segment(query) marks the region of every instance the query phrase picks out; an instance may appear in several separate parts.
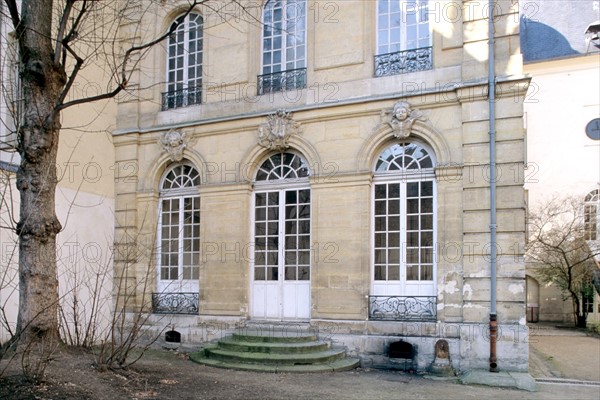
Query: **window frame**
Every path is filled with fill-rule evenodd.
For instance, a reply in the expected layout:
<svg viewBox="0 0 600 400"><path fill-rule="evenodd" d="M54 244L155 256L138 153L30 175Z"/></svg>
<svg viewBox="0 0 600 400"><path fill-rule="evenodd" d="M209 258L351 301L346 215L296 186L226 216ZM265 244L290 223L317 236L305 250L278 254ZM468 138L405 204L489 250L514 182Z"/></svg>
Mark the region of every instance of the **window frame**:
<svg viewBox="0 0 600 400"><path fill-rule="evenodd" d="M268 0L262 8L261 20L263 24L260 36L260 73L257 78L257 94L262 95L266 93L281 92L306 88L307 84L306 72L307 68L307 30L308 26L307 19L307 0ZM300 44L295 44L291 47L287 47L288 38L293 37L297 32L289 33L288 26L287 9L293 5L298 8L298 4L302 4L303 24L294 24L295 27L301 26L302 36ZM276 51L272 41L270 48L266 50L265 45L267 40L273 41L274 35L277 30L272 11L277 3L281 3L282 16L280 33L281 43ZM280 61L275 65L273 56L278 50L280 54ZM271 55L269 64L265 64L266 51ZM267 23L267 12L270 7L272 19ZM288 51L293 51L293 62L288 58ZM272 32L270 36L264 36L267 28ZM301 57L298 56L300 47L302 47ZM293 66L289 69L287 64L292 62Z"/></svg>
<svg viewBox="0 0 600 400"><path fill-rule="evenodd" d="M433 151L426 145L416 140L407 140L389 144L382 148L379 152L373 166L373 183L371 189L371 217L370 240L371 247L370 262L370 271L371 293L376 293L375 287L385 285L392 287L402 287L406 293L407 286L430 282L433 287L433 293L426 296L436 296L437 280L437 236L438 232L437 225L437 182L435 178L435 157ZM414 280L408 280L407 237L407 216L415 213L407 213L406 202L402 204L402 200L407 200L407 187L409 183L432 182L431 205L432 231L431 262L432 270L431 279L424 280L420 279ZM376 280L376 234L381 232L376 229L376 191L378 185L386 185L400 183L400 203L399 212L400 224L398 230L400 234L399 243L399 280L386 279ZM431 167L413 170L395 170L377 171L377 165L384 152L397 145L408 145L414 144L426 151L431 161ZM421 262L421 254L418 262L420 274L422 264L430 264ZM396 295L403 296L414 294L400 293L392 293ZM426 214L419 211L416 215L420 218ZM390 252L388 244L386 239L386 251ZM386 211L385 218L389 218L390 212ZM389 232L389 228L386 224L386 237ZM422 247L430 247L418 245L419 253ZM419 237L422 230L419 222ZM389 265L386 259L386 272ZM375 295L382 295L380 292ZM390 198L386 194L386 199Z"/></svg>
<svg viewBox="0 0 600 400"><path fill-rule="evenodd" d="M306 68L307 60L307 15L306 11L307 5L307 0L268 0L263 7L261 19L263 24L263 28L261 31L261 75L274 74L299 69ZM296 57L294 60L294 67L287 69L287 51L288 49L285 45L288 35L293 35L287 32L287 27L288 19L286 18L282 19L281 46L279 49L281 53L280 71L273 71L274 64L271 62L270 72L265 71L264 54L265 56L265 27L270 26L273 31L276 30L273 20L268 24L265 20L266 10L270 5L279 2L284 3L282 8L284 15L286 9L292 4L303 3L304 18L303 35L303 42L300 46L304 46L303 56L300 60ZM298 44L294 48L294 54L297 55L297 50ZM297 65L298 61L302 61L302 66ZM272 45L271 52L275 49Z"/></svg>
<svg viewBox="0 0 600 400"><path fill-rule="evenodd" d="M162 111L195 105L202 104L203 67L204 49L204 18L199 12L194 12L187 15L183 14L173 19L169 25L170 28L175 24L183 17L183 21L174 32L167 37L166 48L165 79L165 90L162 97ZM183 61L181 67L177 67L177 60L180 56L177 52L181 46L182 50L181 56ZM179 42L177 36L182 29L183 31L183 45ZM192 67L190 62L190 58L192 54L196 56L195 63ZM196 38L192 41L189 36L192 31L196 32ZM194 70L196 76L190 79L190 69ZM190 47L194 42L195 52L190 54ZM177 79L177 74L181 69L182 75L181 79ZM175 54L171 56L171 48L175 47ZM193 22L196 26L191 30ZM178 41L173 43L173 38ZM171 79L171 74L173 74L173 79Z"/></svg>
<svg viewBox="0 0 600 400"><path fill-rule="evenodd" d="M199 193L199 188L201 181L199 170L190 163L178 163L168 167L160 181L159 190L156 248L157 280L156 285L159 292L198 292L199 280L201 232L201 201ZM165 213L164 207L165 201L178 201L178 212L176 224L170 224L169 227L177 226L177 279L169 277L163 280L163 269L168 268L173 269L173 265L163 266L163 233ZM182 168L182 172L188 167L192 173L186 173L186 177L195 176L188 182L191 184L181 186L177 188L164 188L168 175L178 168ZM185 265L185 239L195 240L196 244L190 243L193 248L189 251L191 260L190 265ZM193 220L190 224L186 224L185 215L185 200L191 200L192 204L191 212ZM185 268L190 268L190 278L185 278ZM191 238L186 236L186 228L190 228L192 232ZM197 227L197 236L193 233ZM169 254L174 253L169 250ZM197 262L193 261L195 257Z"/></svg>
<svg viewBox="0 0 600 400"><path fill-rule="evenodd" d="M433 33L431 21L429 19L430 10L428 9L425 12L427 19L428 44L424 45L419 44L420 21L416 23L417 29L416 36L416 46L408 46L407 38L407 7L406 5L409 0L378 0L375 2L376 10L375 12L376 16L376 55L391 54L418 49L424 48L432 46ZM385 1L388 3L388 23L391 24L387 27L388 39L386 45L387 51L380 51L381 44L380 41L380 33L382 30L380 27L380 2ZM399 31L399 42L395 42L391 45L391 31L392 27L390 19L389 4L399 2L400 21L398 25ZM426 2L429 8L429 0L411 0L418 4L420 9L421 3ZM397 43L399 48L394 51L391 47ZM419 15L423 12L419 11L415 15Z"/></svg>
<svg viewBox="0 0 600 400"><path fill-rule="evenodd" d="M285 231L285 223L290 220L283 211L290 205L284 196L289 192L308 190L308 203L296 203L301 206L308 205L309 212L308 221L309 225L308 233L296 233L296 236L308 236L308 279L295 279L301 281L312 280L312 247L311 243L313 214L312 205L312 189L309 182L310 170L307 160L302 155L292 151L282 151L280 152L272 153L262 161L255 172L252 198L251 229L251 236L255 241L257 237L256 224L259 222L256 217L256 210L263 207L256 204L257 195L263 193L268 196L272 193L278 193L277 207L279 211L278 224L278 267L282 269L277 273L283 276L283 280L287 281L285 270L288 266L285 253L294 249L289 249L285 239L294 235ZM299 158L299 168L294 169L290 166L290 170L295 176L291 178L268 179L268 177L273 170L288 165L284 162L285 154L293 155L292 161ZM268 172L262 167L275 156L281 155L281 162ZM256 254L258 250L255 246L251 264L252 270L252 282L258 281L255 276L256 270ZM305 265L296 257L295 262L297 269ZM266 172L267 178L263 179L257 178L261 172ZM295 219L304 221L305 217L299 216ZM297 253L303 249L296 248ZM273 279L265 279L261 281L269 281ZM269 218L266 222L272 222ZM270 236L267 234L259 236Z"/></svg>

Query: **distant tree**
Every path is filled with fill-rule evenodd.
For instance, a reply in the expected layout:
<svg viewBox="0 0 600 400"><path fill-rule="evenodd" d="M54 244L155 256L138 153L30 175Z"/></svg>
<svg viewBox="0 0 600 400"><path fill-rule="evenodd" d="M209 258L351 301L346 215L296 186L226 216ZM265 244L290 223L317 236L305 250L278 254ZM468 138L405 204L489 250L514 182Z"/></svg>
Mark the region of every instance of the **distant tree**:
<svg viewBox="0 0 600 400"><path fill-rule="evenodd" d="M530 235L527 246L526 256L529 262L533 264L537 275L543 282L555 284L562 291L564 300L570 299L573 306L574 320L577 327L586 327L587 310L582 301L594 292L593 277L598 269L595 258L600 256L600 248L593 242L585 240L584 211L583 201L573 197L556 198L539 205L530 211L528 222Z"/></svg>

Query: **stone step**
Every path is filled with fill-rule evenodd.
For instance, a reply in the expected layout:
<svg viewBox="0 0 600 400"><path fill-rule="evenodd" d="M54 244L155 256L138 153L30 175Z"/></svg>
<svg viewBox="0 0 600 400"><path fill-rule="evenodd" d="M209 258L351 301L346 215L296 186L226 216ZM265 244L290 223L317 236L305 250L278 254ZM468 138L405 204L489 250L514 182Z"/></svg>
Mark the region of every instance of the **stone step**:
<svg viewBox="0 0 600 400"><path fill-rule="evenodd" d="M323 351L327 350L330 346L328 342L321 341L297 342L286 343L284 342L267 342L249 341L243 340L239 337L236 339L230 337L219 340L219 347L226 350L241 352L266 353L291 354L307 353Z"/></svg>
<svg viewBox="0 0 600 400"><path fill-rule="evenodd" d="M233 340L248 342L268 342L287 343L310 342L317 341L317 334L311 331L286 330L274 329L262 329L259 327L250 327L236 330L233 335Z"/></svg>
<svg viewBox="0 0 600 400"><path fill-rule="evenodd" d="M190 360L208 366L245 371L279 373L306 373L329 372L346 371L354 369L359 366L359 359L353 358L346 358L327 363L307 365L278 365L256 364L227 362L215 359L206 358L203 351L190 354Z"/></svg>
<svg viewBox="0 0 600 400"><path fill-rule="evenodd" d="M294 354L254 352L240 352L227 350L220 348L210 348L205 350L206 357L210 359L214 359L230 363L246 363L255 364L280 365L302 365L321 364L333 362L345 358L345 349L331 349L309 353L298 353Z"/></svg>

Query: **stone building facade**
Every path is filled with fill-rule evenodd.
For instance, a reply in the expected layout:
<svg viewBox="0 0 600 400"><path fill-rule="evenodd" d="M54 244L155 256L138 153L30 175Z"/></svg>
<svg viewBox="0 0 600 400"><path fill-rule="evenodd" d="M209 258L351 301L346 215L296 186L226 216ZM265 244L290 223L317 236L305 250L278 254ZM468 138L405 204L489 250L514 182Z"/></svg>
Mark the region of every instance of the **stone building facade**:
<svg viewBox="0 0 600 400"><path fill-rule="evenodd" d="M113 137L115 146L115 294L122 305L154 312L148 323L181 333L182 345L197 345L223 335L238 325L268 323L287 327L309 325L360 356L365 366L388 366L394 363L386 354L390 343L402 339L415 346L417 368L424 371L434 360L434 342L444 337L455 370L487 368L489 355L488 326L490 307L490 200L487 8L478 1L273 1L241 3L247 8L201 5L185 16L185 1L169 1L143 14L141 21L122 27L122 35L156 36L180 20L177 33L145 55L132 79L141 96L121 99ZM527 371L528 346L525 319L525 270L522 252L525 234L523 97L529 81L522 76L518 4L500 0L495 6L498 241L498 362L501 369Z"/></svg>

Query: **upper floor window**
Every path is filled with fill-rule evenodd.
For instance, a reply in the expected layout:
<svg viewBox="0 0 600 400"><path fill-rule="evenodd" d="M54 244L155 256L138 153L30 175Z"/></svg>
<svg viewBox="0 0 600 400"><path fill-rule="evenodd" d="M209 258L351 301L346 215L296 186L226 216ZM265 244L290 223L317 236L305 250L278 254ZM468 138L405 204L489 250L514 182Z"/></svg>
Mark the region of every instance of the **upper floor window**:
<svg viewBox="0 0 600 400"><path fill-rule="evenodd" d="M198 14L192 13L185 16L180 16L172 23L178 26L168 39L167 52L167 87L162 99L162 109L165 110L193 105L201 103L202 91L202 66L203 44L203 18Z"/></svg>
<svg viewBox="0 0 600 400"><path fill-rule="evenodd" d="M429 22L429 0L377 0L377 54L375 58L375 76L383 76L418 71L432 69L431 28Z"/></svg>
<svg viewBox="0 0 600 400"><path fill-rule="evenodd" d="M258 93L261 94L302 88L306 87L306 0L269 0L265 5L263 11L262 56L262 74L258 78Z"/></svg>
<svg viewBox="0 0 600 400"><path fill-rule="evenodd" d="M599 232L600 225L598 217L598 213L600 205L600 199L599 190L597 189L592 191L585 197L584 212L584 236L585 240L598 240Z"/></svg>

